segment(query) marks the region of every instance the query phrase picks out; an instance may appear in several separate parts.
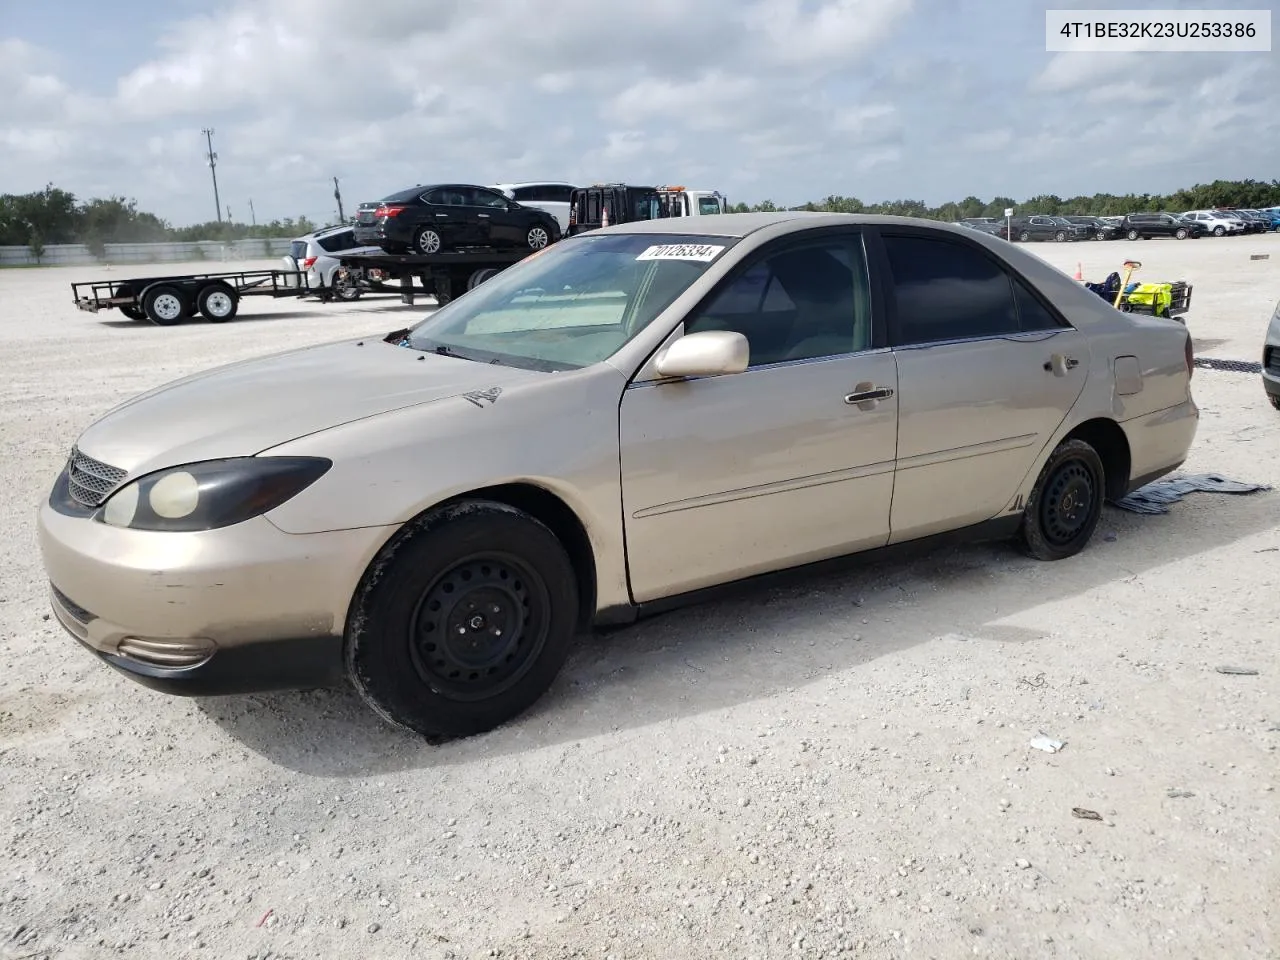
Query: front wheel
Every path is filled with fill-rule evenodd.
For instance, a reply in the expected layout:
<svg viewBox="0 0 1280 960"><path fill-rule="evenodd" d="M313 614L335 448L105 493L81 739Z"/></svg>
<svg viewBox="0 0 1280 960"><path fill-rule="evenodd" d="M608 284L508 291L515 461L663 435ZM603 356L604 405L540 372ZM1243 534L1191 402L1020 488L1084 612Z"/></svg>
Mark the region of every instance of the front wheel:
<svg viewBox="0 0 1280 960"><path fill-rule="evenodd" d="M1105 471L1100 458L1092 446L1082 440L1072 439L1063 442L1055 449L1044 466L1027 502L1022 525L1022 539L1027 553L1035 559L1048 561L1064 559L1081 551L1089 541L1099 521L1105 496Z"/></svg>
<svg viewBox="0 0 1280 960"><path fill-rule="evenodd" d="M1021 231L1018 236L1019 241L1024 242L1029 242L1031 237L1030 238L1030 233L1026 231Z"/></svg>
<svg viewBox="0 0 1280 960"><path fill-rule="evenodd" d="M541 225L535 225L527 231L526 238L526 242L529 248L537 250L545 248L550 242L550 233L547 228Z"/></svg>
<svg viewBox="0 0 1280 960"><path fill-rule="evenodd" d="M1280 410L1280 396L1272 395L1268 395L1269 402L1276 410Z"/></svg>
<svg viewBox="0 0 1280 960"><path fill-rule="evenodd" d="M1179 240L1186 239L1188 235L1188 231L1182 228L1178 228L1174 233L1174 237Z"/></svg>
<svg viewBox="0 0 1280 960"><path fill-rule="evenodd" d="M351 680L364 701L385 720L429 738L460 737L488 731L520 715L545 693L562 666L577 630L579 594L574 570L564 546L549 528L528 514L501 503L479 500L450 505L424 516L383 549L356 598L347 632L346 665Z"/></svg>
<svg viewBox="0 0 1280 960"><path fill-rule="evenodd" d="M1055 242L1064 242L1068 239L1066 233L1062 231L1058 231L1055 235Z"/></svg>
<svg viewBox="0 0 1280 960"><path fill-rule="evenodd" d="M1221 237L1226 233L1225 228L1219 225L1214 228L1213 233L1215 237Z"/></svg>

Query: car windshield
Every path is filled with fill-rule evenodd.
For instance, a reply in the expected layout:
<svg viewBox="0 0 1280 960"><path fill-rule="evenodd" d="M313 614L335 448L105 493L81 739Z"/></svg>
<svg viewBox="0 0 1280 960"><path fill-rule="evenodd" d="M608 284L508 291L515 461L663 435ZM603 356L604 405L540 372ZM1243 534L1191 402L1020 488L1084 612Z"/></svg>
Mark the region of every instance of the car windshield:
<svg viewBox="0 0 1280 960"><path fill-rule="evenodd" d="M605 360L644 329L737 241L727 237L645 233L584 235L559 242L528 257L445 306L409 331L406 347L473 360L548 371L576 369Z"/></svg>

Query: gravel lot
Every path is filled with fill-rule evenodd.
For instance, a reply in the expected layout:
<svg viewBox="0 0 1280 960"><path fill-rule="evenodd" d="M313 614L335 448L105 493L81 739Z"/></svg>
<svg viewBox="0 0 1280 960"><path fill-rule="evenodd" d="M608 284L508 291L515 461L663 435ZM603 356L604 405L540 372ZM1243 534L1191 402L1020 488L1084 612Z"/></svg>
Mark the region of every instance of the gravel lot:
<svg viewBox="0 0 1280 960"><path fill-rule="evenodd" d="M594 641L573 658L551 694L521 720L487 736L432 748L383 726L346 690L195 701L153 694L92 660L49 617L32 516L79 430L125 397L200 368L290 346L391 330L423 312L389 300L333 305L246 301L235 323L162 328L74 310L68 285L103 269L0 270L0 482L8 492L0 507L0 958L201 957L653 958L894 957L1279 957L1280 784L1280 416L1267 405L1257 375L1197 369L1193 385L1204 416L1188 469L1272 484L1278 491L1238 497L1192 494L1163 517L1108 511L1092 547L1071 561L1040 565L999 546L965 548L851 570L668 615ZM1200 355L1257 361L1268 316L1280 293L1280 235L1252 238L1031 245L1045 259L1098 280L1127 256L1144 260L1143 279L1190 279L1197 289L1190 323ZM1029 748L1039 732L1068 742L1059 754ZM106 276L181 271L115 267ZM1257 676L1217 673L1221 665L1255 668ZM1098 812L1102 822L1072 817L1075 806Z"/></svg>

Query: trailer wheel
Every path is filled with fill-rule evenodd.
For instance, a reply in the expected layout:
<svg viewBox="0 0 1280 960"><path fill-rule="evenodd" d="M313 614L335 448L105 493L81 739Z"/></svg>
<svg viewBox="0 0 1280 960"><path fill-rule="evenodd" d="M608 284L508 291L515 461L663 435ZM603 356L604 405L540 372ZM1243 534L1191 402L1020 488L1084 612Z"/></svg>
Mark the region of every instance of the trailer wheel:
<svg viewBox="0 0 1280 960"><path fill-rule="evenodd" d="M201 288L196 299L197 310L210 322L217 323L229 321L236 315L238 308L238 297L231 287L223 283L214 283Z"/></svg>
<svg viewBox="0 0 1280 960"><path fill-rule="evenodd" d="M190 313L190 303L179 287L163 284L148 288L143 297L141 307L146 316L153 324L163 326L180 324Z"/></svg>
<svg viewBox="0 0 1280 960"><path fill-rule="evenodd" d="M360 298L362 291L358 283L351 275L339 267L332 275L330 286L334 296L338 300L350 302Z"/></svg>

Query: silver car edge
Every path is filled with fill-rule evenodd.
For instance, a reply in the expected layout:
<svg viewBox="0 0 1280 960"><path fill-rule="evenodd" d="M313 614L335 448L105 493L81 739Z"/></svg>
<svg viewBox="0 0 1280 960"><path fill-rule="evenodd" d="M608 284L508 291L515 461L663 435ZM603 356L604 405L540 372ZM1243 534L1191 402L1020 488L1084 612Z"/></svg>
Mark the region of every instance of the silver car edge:
<svg viewBox="0 0 1280 960"><path fill-rule="evenodd" d="M591 231L536 252L402 332L297 349L198 373L121 403L78 436L37 521L55 615L69 633L113 667L158 690L196 696L350 683L380 717L430 738L466 737L517 717L549 688L577 637L754 577L931 537L1013 538L1036 560L1068 559L1087 546L1104 504L1182 465L1198 428L1190 335L1180 323L1121 311L1024 249L974 230L907 218L784 212L645 221Z"/></svg>

